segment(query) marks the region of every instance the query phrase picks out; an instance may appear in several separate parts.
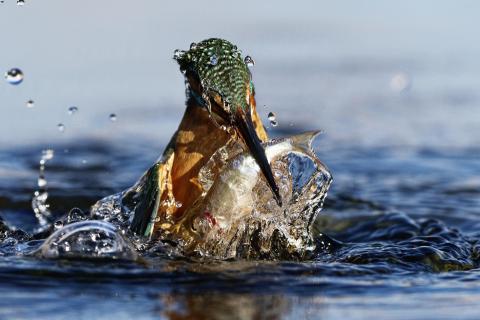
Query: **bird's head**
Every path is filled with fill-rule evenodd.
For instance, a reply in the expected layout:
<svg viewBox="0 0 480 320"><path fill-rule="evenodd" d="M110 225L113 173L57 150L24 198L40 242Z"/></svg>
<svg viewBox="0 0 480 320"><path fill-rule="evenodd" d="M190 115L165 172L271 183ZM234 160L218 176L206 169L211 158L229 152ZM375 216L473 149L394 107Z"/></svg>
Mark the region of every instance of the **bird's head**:
<svg viewBox="0 0 480 320"><path fill-rule="evenodd" d="M199 105L205 108L211 116L212 122L218 120L235 129L236 135L243 141L261 169L279 205L281 205L281 198L263 147L254 127L252 119L252 110L254 102L254 88L250 71L247 65L249 61L245 59L235 45L225 40L212 38L198 43L193 43L188 51L175 51L174 58L179 64L180 69L185 76L188 83L190 95L196 100Z"/></svg>

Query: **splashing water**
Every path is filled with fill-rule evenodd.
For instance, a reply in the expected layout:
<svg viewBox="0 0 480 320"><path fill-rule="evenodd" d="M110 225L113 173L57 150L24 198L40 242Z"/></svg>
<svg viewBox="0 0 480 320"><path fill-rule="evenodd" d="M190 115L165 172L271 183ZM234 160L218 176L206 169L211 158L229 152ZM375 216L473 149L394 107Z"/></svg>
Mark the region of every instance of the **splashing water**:
<svg viewBox="0 0 480 320"><path fill-rule="evenodd" d="M128 260L137 260L137 254L132 243L118 231L116 227L110 223L102 221L84 221L73 223L57 230L42 244L37 254L44 258L104 258Z"/></svg>
<svg viewBox="0 0 480 320"><path fill-rule="evenodd" d="M50 223L51 213L49 204L47 202L48 198L47 185L47 181L45 177L45 169L47 162L54 158L54 150L50 149L42 150L42 155L39 164L39 174L38 178L37 185L39 189L35 191L32 200L32 208L34 212L38 222L40 229L42 229L49 226Z"/></svg>
<svg viewBox="0 0 480 320"><path fill-rule="evenodd" d="M177 244L174 250L180 255L207 256L222 259L237 257L249 258L304 257L312 251L314 247L310 226L321 208L332 178L328 170L316 157L309 146L316 133L309 133L290 138L270 142L265 145L267 156L272 166L284 203L283 207L278 207L268 186L261 177L259 169L254 159L240 148L235 151L240 153L235 156L225 154L221 149L202 170L199 179L205 191L198 200L197 205L187 208L184 216L180 222L169 221L169 217L152 217L152 221L163 228L173 228L178 231L162 229L153 241L159 246L164 241ZM102 220L111 223L128 235L135 208L139 204L138 194L145 186L145 176L133 187L125 191L100 200L91 209L88 219ZM180 208L183 204L173 198L160 201L159 205ZM140 239L135 245L141 248L145 240ZM64 224L72 223L68 217Z"/></svg>
<svg viewBox="0 0 480 320"><path fill-rule="evenodd" d="M7 82L13 85L17 85L21 83L22 82L24 78L24 74L23 73L20 69L16 68L12 68L5 73L5 76L4 76Z"/></svg>

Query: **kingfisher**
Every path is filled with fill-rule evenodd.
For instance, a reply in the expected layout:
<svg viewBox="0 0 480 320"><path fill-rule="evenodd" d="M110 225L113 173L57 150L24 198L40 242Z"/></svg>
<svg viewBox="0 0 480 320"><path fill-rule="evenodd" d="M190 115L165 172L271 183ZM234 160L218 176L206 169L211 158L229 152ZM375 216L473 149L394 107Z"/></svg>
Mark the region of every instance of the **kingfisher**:
<svg viewBox="0 0 480 320"><path fill-rule="evenodd" d="M204 169L207 165L210 174L221 171L224 162L214 160L222 158L226 159L242 151L247 151L255 160L272 193L277 205L282 207L282 199L262 143L269 139L256 108L255 91L249 66L253 61L249 56L243 57L237 46L223 39L213 38L196 43L192 43L188 51L175 50L174 57L186 81L186 109L180 124L158 162L153 165L130 191L125 193L124 198L135 204L131 230L137 234L151 237L154 232L174 232L180 221L185 218L186 212L199 201L206 191L202 180L206 174Z"/></svg>

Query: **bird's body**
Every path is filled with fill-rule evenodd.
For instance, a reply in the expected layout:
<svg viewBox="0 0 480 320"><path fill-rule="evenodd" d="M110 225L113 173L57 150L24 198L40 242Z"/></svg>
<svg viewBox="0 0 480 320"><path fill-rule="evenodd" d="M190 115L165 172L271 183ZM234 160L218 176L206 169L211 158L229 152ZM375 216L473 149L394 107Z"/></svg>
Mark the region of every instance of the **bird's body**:
<svg viewBox="0 0 480 320"><path fill-rule="evenodd" d="M187 103L187 107L181 122L160 160L146 174L145 179L157 185L151 187L155 190L155 211L148 222L149 227L144 231L146 219L142 219L142 226L135 227L137 232L149 235L154 231L168 232L177 221L181 219L186 209L191 207L198 198L206 191L199 181L200 171L218 150L226 146L231 146L223 149L227 152L239 149L241 143L230 134L226 126L217 124L211 121L209 113L198 105L194 99L190 99ZM267 134L262 124L259 116L254 107L252 116L258 136L265 142L268 138ZM222 168L211 168L211 170L218 170Z"/></svg>

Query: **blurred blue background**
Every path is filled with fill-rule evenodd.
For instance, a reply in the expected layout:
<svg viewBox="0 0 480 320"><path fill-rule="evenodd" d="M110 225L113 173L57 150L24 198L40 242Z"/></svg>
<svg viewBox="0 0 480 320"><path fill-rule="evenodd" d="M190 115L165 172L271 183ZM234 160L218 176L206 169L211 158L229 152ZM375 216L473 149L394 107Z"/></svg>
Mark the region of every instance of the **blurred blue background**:
<svg viewBox="0 0 480 320"><path fill-rule="evenodd" d="M45 145L90 137L121 143L130 137L164 145L175 129L184 110L184 88L182 76L172 58L174 49L187 49L191 42L211 37L227 38L256 60L253 72L260 114L265 117L270 110L277 114L278 130L299 131L318 128L325 130L323 145L408 146L471 146L480 143L479 72L480 43L478 39L480 3L476 1L453 2L449 1L298 1L294 2L260 1L225 2L221 1L183 1L167 2L151 0L123 1L93 1L29 0L21 7L11 0L0 3L0 26L1 32L0 71L4 72L13 67L21 68L26 76L22 84L13 86L4 81L0 81L0 147L27 144ZM67 110L71 105L80 108L74 116L69 116ZM36 106L30 110L24 103L31 98ZM117 114L118 120L113 123L108 119L111 113ZM59 133L57 123L65 124L65 132Z"/></svg>

